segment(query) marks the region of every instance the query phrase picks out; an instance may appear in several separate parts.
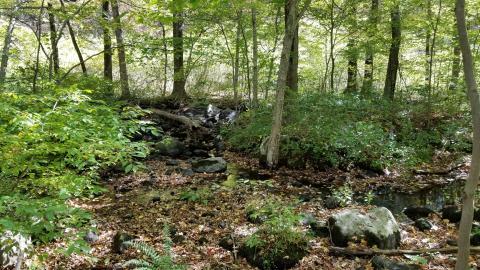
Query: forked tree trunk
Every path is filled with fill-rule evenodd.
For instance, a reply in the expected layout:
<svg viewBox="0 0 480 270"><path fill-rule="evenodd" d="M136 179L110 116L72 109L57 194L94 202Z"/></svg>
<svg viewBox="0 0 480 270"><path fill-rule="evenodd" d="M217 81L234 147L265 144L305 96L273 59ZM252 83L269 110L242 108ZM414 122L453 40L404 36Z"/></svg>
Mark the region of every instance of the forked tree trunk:
<svg viewBox="0 0 480 270"><path fill-rule="evenodd" d="M252 40L253 38L252 45L252 55L253 53L252 61L253 69L252 82L252 86L253 96L252 103L255 107L258 103L258 76L259 72L258 65L258 48L257 27L257 12L256 7L252 7Z"/></svg>
<svg viewBox="0 0 480 270"><path fill-rule="evenodd" d="M366 50L365 57L364 77L361 91L363 95L369 93L373 90L373 81L374 59L374 53L373 44L372 40L369 40ZM378 20L378 16L379 0L372 0L371 8L369 18L369 22L373 36L376 33L377 29Z"/></svg>
<svg viewBox="0 0 480 270"><path fill-rule="evenodd" d="M13 33L16 21L16 14L15 14L18 9L20 4L18 2L14 4L15 6L11 9L11 13L9 16L9 20L6 31L5 36L1 59L0 68L0 83L4 83L5 81L7 68L10 54L10 50L12 41Z"/></svg>
<svg viewBox="0 0 480 270"><path fill-rule="evenodd" d="M75 33L69 19L68 20L67 18L66 23L71 39L72 43L79 60L83 74L87 74L87 70L86 66L84 62L83 56L81 52L80 48L76 39ZM63 12L65 12L65 6L63 0L59 0L62 7Z"/></svg>
<svg viewBox="0 0 480 270"><path fill-rule="evenodd" d="M295 31L297 27L299 18L301 18L302 13L309 7L311 0L307 0L301 14L297 15L297 8L298 0L287 0L288 8L287 24L286 25L285 34L283 40L283 45L279 69L277 79L277 86L276 101L274 106L273 115L272 128L268 142L266 152L266 165L271 168L278 167L281 132L283 117L283 113L285 94L285 90L287 86L287 79L289 62L292 45L295 37Z"/></svg>
<svg viewBox="0 0 480 270"><path fill-rule="evenodd" d="M456 12L457 27L459 35L460 46L462 54L464 74L472 113L473 137L473 150L471 162L471 166L468 178L466 182L463 197L463 204L462 215L459 230L458 250L457 259L455 267L456 270L463 270L468 269L468 260L470 252L470 236L474 212L474 198L478 185L478 181L480 174L480 103L475 75L474 61L469 42L465 20L465 0L456 0Z"/></svg>
<svg viewBox="0 0 480 270"><path fill-rule="evenodd" d="M104 0L102 4L102 17L104 25L103 26L103 34L104 52L103 57L104 55L104 78L109 81L113 81L113 63L112 40L110 30L108 24L110 15L109 6L109 0Z"/></svg>
<svg viewBox="0 0 480 270"><path fill-rule="evenodd" d="M115 33L118 50L117 50L119 65L120 74L121 94L122 99L128 99L131 95L129 87L128 74L125 49L123 38L123 31L121 25L119 10L118 0L111 0L112 12L113 18L115 25Z"/></svg>
<svg viewBox="0 0 480 270"><path fill-rule="evenodd" d="M188 98L185 88L186 82L184 66L184 54L183 29L184 23L183 12L179 11L174 12L173 31L173 42L174 64L174 83L173 90L171 96L176 99L182 100Z"/></svg>
<svg viewBox="0 0 480 270"><path fill-rule="evenodd" d="M57 43L57 32L56 27L55 16L53 12L53 5L50 3L48 3L48 10L49 22L50 34L51 50L52 48L51 57L51 61L53 69L54 74L57 75L59 71L60 66L59 61L59 53Z"/></svg>
<svg viewBox="0 0 480 270"><path fill-rule="evenodd" d="M384 89L384 98L391 100L395 99L394 98L396 86L397 74L399 66L399 55L401 40L401 25L399 5L397 3L391 12L391 25L392 37L387 70Z"/></svg>

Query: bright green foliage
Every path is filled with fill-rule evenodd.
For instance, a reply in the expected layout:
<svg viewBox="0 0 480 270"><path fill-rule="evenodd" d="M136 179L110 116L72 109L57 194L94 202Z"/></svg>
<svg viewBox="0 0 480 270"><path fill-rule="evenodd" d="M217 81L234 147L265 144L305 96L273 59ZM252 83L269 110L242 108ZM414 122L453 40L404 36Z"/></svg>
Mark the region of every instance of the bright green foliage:
<svg viewBox="0 0 480 270"><path fill-rule="evenodd" d="M129 269L133 269L142 270L179 270L187 268L183 265L176 264L173 259L171 248L173 244L171 239L170 239L168 226L165 226L163 230L164 249L161 255L152 247L144 242L135 240L131 241L125 242L125 244L134 248L140 251L144 255L149 258L148 260L140 259L133 259L128 261L123 265Z"/></svg>
<svg viewBox="0 0 480 270"><path fill-rule="evenodd" d="M0 232L7 230L31 235L35 241L44 243L63 236L66 228L79 228L89 223L89 215L85 212L67 205L65 200L72 197L95 195L103 190L95 184L103 172L113 168L127 172L139 170L143 167L141 160L149 154L149 148L146 142L131 140L141 134L158 135L158 131L152 127L151 123L139 120L146 112L138 108L124 107L119 103L108 103L104 101L91 99L89 90L80 90L75 86L67 88L53 88L40 94L26 94L18 92L4 92L0 95ZM74 243L75 249L83 249L79 243Z"/></svg>
<svg viewBox="0 0 480 270"><path fill-rule="evenodd" d="M260 226L257 232L247 238L245 243L248 250L255 253L253 257L256 265L261 264L264 269L275 269L275 265L283 264L278 260L283 260L287 261L291 259L296 260L301 259L306 252L309 235L299 229L300 215L296 214L292 207L282 204L279 200L273 199L266 199L263 203L253 202L250 207L254 207L255 211L249 215L260 215L267 214L267 218ZM252 206L256 203L257 207Z"/></svg>
<svg viewBox="0 0 480 270"><path fill-rule="evenodd" d="M290 100L281 145L281 156L285 159L284 163L291 165L301 161L308 161L315 167L332 166L346 168L353 165L376 170L393 165L414 165L430 159L435 148L451 151L465 151L470 149L472 143L468 137L470 128L466 119L460 116L464 113L452 104L442 103L438 106L430 106L430 112L426 111L424 103L407 103L403 101L396 103L389 103L377 98L368 99L347 95L334 95L302 94L295 100ZM263 106L258 109L249 111L242 115L237 124L224 132L231 146L239 150L258 154L262 140L268 136L271 124L271 109L267 106Z"/></svg>
<svg viewBox="0 0 480 270"><path fill-rule="evenodd" d="M185 191L180 194L180 199L185 201L192 202L199 202L206 205L208 202L212 197L211 190L208 188L202 188L200 189L192 189Z"/></svg>

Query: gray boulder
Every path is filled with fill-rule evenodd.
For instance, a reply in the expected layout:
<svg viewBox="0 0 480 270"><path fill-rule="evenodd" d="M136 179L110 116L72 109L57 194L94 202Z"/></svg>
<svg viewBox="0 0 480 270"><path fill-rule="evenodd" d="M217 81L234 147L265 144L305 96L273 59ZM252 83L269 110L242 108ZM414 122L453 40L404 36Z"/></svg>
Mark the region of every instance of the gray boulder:
<svg viewBox="0 0 480 270"><path fill-rule="evenodd" d="M177 157L181 155L185 152L185 145L177 139L175 138L167 138L158 143L157 142L156 148L157 152L161 155L169 156L173 157Z"/></svg>
<svg viewBox="0 0 480 270"><path fill-rule="evenodd" d="M375 270L421 270L422 268L421 266L413 264L408 264L396 262L389 259L384 256L376 256L372 258L372 265Z"/></svg>
<svg viewBox="0 0 480 270"><path fill-rule="evenodd" d="M27 237L20 234L16 234L10 231L7 231L0 235L0 269L8 269L9 267L13 267L20 263L20 269L22 268L21 265L26 253L31 249L32 243L30 237Z"/></svg>
<svg viewBox="0 0 480 270"><path fill-rule="evenodd" d="M192 162L192 169L194 172L203 173L215 173L222 172L226 171L227 167L227 163L223 158L219 157L213 157L211 158L203 159L195 161Z"/></svg>
<svg viewBox="0 0 480 270"><path fill-rule="evenodd" d="M345 247L349 241L360 240L365 239L370 246L376 245L379 249L394 249L399 247L401 239L400 234L399 227L395 219L392 214L387 208L381 207L369 210L366 215L355 209L348 209L334 215L329 218L329 225L332 237L332 242L337 246L341 246Z"/></svg>

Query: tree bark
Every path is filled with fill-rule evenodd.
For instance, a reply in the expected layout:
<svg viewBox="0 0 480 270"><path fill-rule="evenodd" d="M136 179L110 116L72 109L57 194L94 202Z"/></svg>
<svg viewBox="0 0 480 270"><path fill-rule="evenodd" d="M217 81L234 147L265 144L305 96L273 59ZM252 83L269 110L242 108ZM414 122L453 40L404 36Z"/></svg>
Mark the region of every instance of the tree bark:
<svg viewBox="0 0 480 270"><path fill-rule="evenodd" d="M347 72L347 82L346 93L353 93L357 92L357 79L358 65L357 63L358 55L356 46L355 33L357 30L356 20L356 16L357 10L355 1L351 1L350 4L351 7L349 16L353 16L353 22L349 30L349 38L347 46L348 59Z"/></svg>
<svg viewBox="0 0 480 270"><path fill-rule="evenodd" d="M55 75L57 75L59 71L60 67L59 60L59 53L57 44L56 39L57 41L57 32L56 27L55 16L53 12L53 7L52 3L49 2L47 7L48 11L49 19L50 37L52 53L51 51L51 59L53 67L53 71Z"/></svg>
<svg viewBox="0 0 480 270"><path fill-rule="evenodd" d="M297 23L295 30L291 48L289 57L289 61L286 86L287 86L287 95L298 92L298 77L299 47L299 27ZM288 18L290 10L288 1L286 1L285 6L285 28L287 28ZM295 20L297 20L297 13L293 14Z"/></svg>
<svg viewBox="0 0 480 270"><path fill-rule="evenodd" d="M329 37L330 45L330 52L329 57L330 57L329 61L331 65L330 68L330 89L333 93L334 91L334 84L335 64L334 49L335 45L334 36L335 27L335 23L334 10L335 4L334 0L331 0L330 11L330 27L329 31L330 39Z"/></svg>
<svg viewBox="0 0 480 270"><path fill-rule="evenodd" d="M274 106L273 115L272 128L267 146L266 157L267 167L274 168L278 166L280 142L283 117L283 111L285 95L285 89L287 86L288 69L292 45L295 37L295 31L297 27L298 21L302 14L301 12L297 17L297 6L298 0L287 0L288 8L287 24L286 25L285 34L283 40L283 45L279 69L277 79L277 86L276 101ZM311 0L306 0L303 12L307 9L311 2Z"/></svg>
<svg viewBox="0 0 480 270"><path fill-rule="evenodd" d="M182 11L175 11L173 15L174 19L173 24L173 42L174 64L174 83L173 90L171 96L175 98L180 100L188 98L185 88L186 83L184 65L184 49L183 34L184 20Z"/></svg>
<svg viewBox="0 0 480 270"><path fill-rule="evenodd" d="M367 45L365 59L364 76L361 93L364 94L370 93L373 89L373 85L374 55L373 43L371 39L370 39ZM376 34L378 21L378 16L379 0L372 0L371 8L369 18L372 34L372 35Z"/></svg>
<svg viewBox="0 0 480 270"><path fill-rule="evenodd" d="M34 75L32 87L32 92L36 93L38 91L37 87L37 83L40 65L40 52L42 45L41 41L42 31L42 25L44 8L45 0L42 0L40 9L38 17L37 25L38 39L38 44L36 52L36 58L35 62Z"/></svg>
<svg viewBox="0 0 480 270"><path fill-rule="evenodd" d="M473 150L469 175L466 182L463 197L463 204L462 215L459 229L458 250L455 270L463 270L468 268L468 260L470 252L470 236L474 212L474 198L478 185L478 181L480 174L480 103L477 84L475 77L475 72L474 61L469 42L465 18L465 0L457 0L455 13L457 22L457 28L459 36L460 46L462 54L464 74L472 113L473 137Z"/></svg>
<svg viewBox="0 0 480 270"><path fill-rule="evenodd" d="M75 50L78 57L79 61L81 64L81 66L83 74L87 74L87 69L79 46L76 39L75 33L69 19L67 19L66 22L67 27ZM63 0L59 0L62 7L63 12L65 12L65 6Z"/></svg>
<svg viewBox="0 0 480 270"><path fill-rule="evenodd" d="M265 90L265 94L264 98L267 99L268 97L269 89L272 85L272 77L274 65L275 58L275 54L277 47L279 39L279 20L281 12L281 7L278 7L276 14L275 23L275 31L274 44L271 50L270 54L271 54L270 58L268 74L267 79L267 86Z"/></svg>
<svg viewBox="0 0 480 270"><path fill-rule="evenodd" d="M242 16L241 12L238 12L237 15L236 37L235 44L235 59L234 68L233 81L234 101L236 104L238 101L239 96L238 93L239 76L240 60L240 46L241 26L241 22Z"/></svg>
<svg viewBox="0 0 480 270"><path fill-rule="evenodd" d="M164 58L163 75L163 79L162 96L165 96L167 91L168 73L168 63L169 65L168 58L168 47L166 37L166 33L165 26L162 22L161 24L162 34L162 39L164 54Z"/></svg>
<svg viewBox="0 0 480 270"><path fill-rule="evenodd" d="M425 46L425 88L428 94L430 92L430 88L429 90L430 84L429 85L430 78L430 71L431 63L430 65L431 51L431 40L432 32L431 25L432 13L431 0L427 0L427 18L428 26L426 27Z"/></svg>
<svg viewBox="0 0 480 270"><path fill-rule="evenodd" d="M125 49L123 38L123 31L121 25L120 15L119 10L118 0L111 0L112 12L115 28L115 33L117 45L118 49L117 49L119 65L120 74L121 94L121 99L128 99L131 95L129 87L128 74Z"/></svg>
<svg viewBox="0 0 480 270"><path fill-rule="evenodd" d="M391 27L392 37L390 50L386 77L385 81L384 92L383 97L392 101L394 98L396 86L397 74L399 66L399 55L401 40L401 26L400 9L398 4L396 4L391 12Z"/></svg>
<svg viewBox="0 0 480 270"><path fill-rule="evenodd" d="M109 12L109 0L104 0L102 4L102 17L104 25L102 26L103 30L104 58L104 78L109 81L113 81L113 63L112 40L110 30L108 26L110 10Z"/></svg>
<svg viewBox="0 0 480 270"><path fill-rule="evenodd" d="M20 5L20 3L16 2L12 8L11 10L11 14L9 16L9 20L6 31L5 36L1 59L0 68L0 83L4 83L5 81L7 68L10 54L10 50L12 41L13 33L15 27L16 19L16 14L15 14L18 9Z"/></svg>
<svg viewBox="0 0 480 270"><path fill-rule="evenodd" d="M449 90L452 91L458 89L458 84L460 76L461 62L461 52L459 44L458 35L456 34L455 33L453 43L454 41L453 53L452 66L450 83L449 84Z"/></svg>
<svg viewBox="0 0 480 270"><path fill-rule="evenodd" d="M246 67L245 66L247 82L248 96L250 103L252 99L251 98L252 91L251 84L251 79L250 60L248 46L248 41L246 37L245 30L243 26L241 19L240 22L240 27L242 36L244 43L244 59Z"/></svg>
<svg viewBox="0 0 480 270"><path fill-rule="evenodd" d="M257 12L256 7L252 7L251 11L252 13L252 55L252 62L253 68L252 73L253 71L252 78L252 86L253 96L252 103L255 107L258 103L258 76L259 72L258 65L258 48L257 27Z"/></svg>

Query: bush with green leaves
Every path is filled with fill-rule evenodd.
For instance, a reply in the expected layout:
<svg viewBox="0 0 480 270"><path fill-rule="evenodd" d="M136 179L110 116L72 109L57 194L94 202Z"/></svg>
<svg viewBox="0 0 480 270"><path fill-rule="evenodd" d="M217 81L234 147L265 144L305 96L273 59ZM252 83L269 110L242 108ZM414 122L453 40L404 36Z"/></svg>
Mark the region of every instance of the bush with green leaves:
<svg viewBox="0 0 480 270"><path fill-rule="evenodd" d="M163 230L163 238L164 242L163 251L161 255L152 247L144 242L137 240L129 241L125 242L126 245L134 248L141 252L145 256L148 258L144 259L142 258L138 259L132 259L124 263L124 267L136 269L140 270L182 270L187 268L183 265L175 263L171 249L173 244L170 238L169 234L169 230L166 225Z"/></svg>
<svg viewBox="0 0 480 270"><path fill-rule="evenodd" d="M240 248L239 252L243 256L253 265L263 269L287 269L292 267L307 254L308 244L310 236L299 227L301 216L296 213L292 207L280 202L278 199L267 199L262 203L252 202L247 209L247 213L258 217L262 215L264 220L255 233L248 237Z"/></svg>
<svg viewBox="0 0 480 270"><path fill-rule="evenodd" d="M140 108L125 106L125 103L92 99L92 90L85 89L81 90L75 86L64 88L51 86L47 91L35 93L5 91L0 94L0 232L11 231L30 235L35 242L44 243L64 236L68 228L78 232L81 227L89 223L89 214L83 211L69 206L66 202L70 197L91 196L104 191L97 183L103 173L113 169L129 172L143 168L142 159L149 154L149 145L145 142L132 140L140 134L160 135L150 122L142 121L141 117L147 113ZM76 247L82 247L76 242Z"/></svg>
<svg viewBox="0 0 480 270"><path fill-rule="evenodd" d="M471 147L470 126L463 107L441 101L432 101L434 105L427 106L425 103L400 100L393 102L386 101L381 98L364 98L353 95L344 95L304 93L290 100L285 113L285 123L282 131L281 150L281 164L293 166L307 162L317 168L330 167L346 168L354 166L377 170L390 166L404 165L411 166L430 160L436 148L456 152L468 151ZM227 127L222 131L232 149L259 155L261 143L270 135L272 106L265 104L243 113L235 125Z"/></svg>

